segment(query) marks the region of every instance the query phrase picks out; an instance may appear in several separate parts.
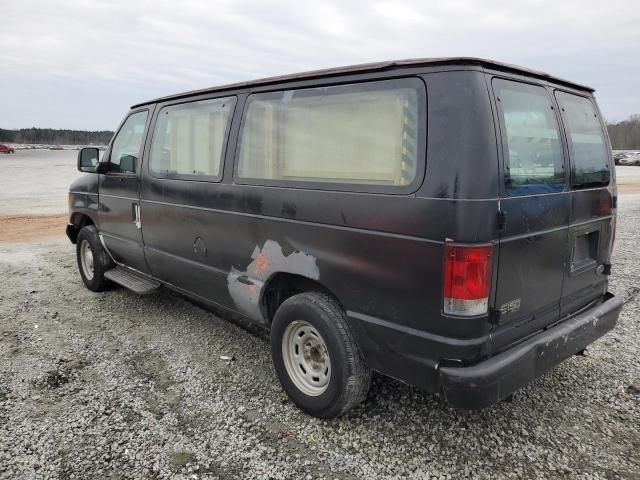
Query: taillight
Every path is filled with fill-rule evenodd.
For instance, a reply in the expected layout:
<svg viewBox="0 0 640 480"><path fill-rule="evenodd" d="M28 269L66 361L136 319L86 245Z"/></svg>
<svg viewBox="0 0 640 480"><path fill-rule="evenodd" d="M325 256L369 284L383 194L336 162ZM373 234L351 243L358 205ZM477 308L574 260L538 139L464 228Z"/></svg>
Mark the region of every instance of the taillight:
<svg viewBox="0 0 640 480"><path fill-rule="evenodd" d="M462 316L472 316L484 314L487 312L491 280L491 265L493 245L470 246L447 244L446 249L444 287L444 313Z"/></svg>

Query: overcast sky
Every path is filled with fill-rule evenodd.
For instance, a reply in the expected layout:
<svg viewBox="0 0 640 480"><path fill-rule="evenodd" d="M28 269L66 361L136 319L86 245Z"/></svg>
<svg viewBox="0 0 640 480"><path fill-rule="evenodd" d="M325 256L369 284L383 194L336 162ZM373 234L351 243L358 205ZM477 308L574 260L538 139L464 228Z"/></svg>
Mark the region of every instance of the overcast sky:
<svg viewBox="0 0 640 480"><path fill-rule="evenodd" d="M640 2L636 0L551 0L355 1L192 0L188 1L92 0L1 0L0 5L0 128L42 127L88 129L114 129L128 108L134 103L185 90L312 69L399 58L453 56L477 56L527 66L594 87L606 120L617 121L640 111Z"/></svg>

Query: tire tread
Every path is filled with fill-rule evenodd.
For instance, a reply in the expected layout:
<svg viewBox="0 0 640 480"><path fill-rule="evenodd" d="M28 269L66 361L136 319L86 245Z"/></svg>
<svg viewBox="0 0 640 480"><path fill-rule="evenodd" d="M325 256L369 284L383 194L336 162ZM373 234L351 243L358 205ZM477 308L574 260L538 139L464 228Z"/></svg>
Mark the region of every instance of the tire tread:
<svg viewBox="0 0 640 480"><path fill-rule="evenodd" d="M90 289L97 292L103 291L111 288L113 284L109 280L104 277L104 272L116 266L108 253L102 245L99 236L97 228L93 225L87 225L80 230L77 240L78 250L82 239L86 236L91 245L94 257L94 261L97 268L94 273L94 280L91 285L87 284L82 273L82 269L79 260L79 253L77 253L78 257L78 266L85 285Z"/></svg>
<svg viewBox="0 0 640 480"><path fill-rule="evenodd" d="M351 368L345 383L345 389L342 396L344 400L338 404L340 410L333 412L327 412L326 417L336 417L342 415L365 400L371 386L372 372L365 363L352 332L346 321L344 310L333 296L323 292L311 291L298 294L285 301L290 304L307 303L324 312L334 321L334 326L338 335L345 347L347 357L346 362Z"/></svg>

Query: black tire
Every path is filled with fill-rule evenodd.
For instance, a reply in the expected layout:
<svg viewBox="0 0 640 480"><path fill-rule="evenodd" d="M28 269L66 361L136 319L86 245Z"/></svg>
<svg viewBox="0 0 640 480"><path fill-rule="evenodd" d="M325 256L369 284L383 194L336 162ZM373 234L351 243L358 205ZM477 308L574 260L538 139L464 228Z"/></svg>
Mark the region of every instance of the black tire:
<svg viewBox="0 0 640 480"><path fill-rule="evenodd" d="M326 419L340 416L364 400L370 388L372 373L365 363L349 327L343 310L335 299L328 294L317 292L305 292L291 297L282 303L275 314L271 330L271 347L273 363L281 384L289 397L299 408L313 416ZM287 370L283 353L283 338L289 325L302 320L312 326L321 336L330 359L331 376L323 393L313 396L306 394L296 385Z"/></svg>
<svg viewBox="0 0 640 480"><path fill-rule="evenodd" d="M111 287L112 283L104 277L104 273L108 270L112 269L115 265L113 261L102 245L100 241L96 227L93 225L89 225L82 228L77 236L76 249L78 268L82 279L86 287L91 290L96 292L103 291ZM89 245L93 258L93 274L90 279L86 273L82 261L82 253L81 251L84 247L85 242Z"/></svg>

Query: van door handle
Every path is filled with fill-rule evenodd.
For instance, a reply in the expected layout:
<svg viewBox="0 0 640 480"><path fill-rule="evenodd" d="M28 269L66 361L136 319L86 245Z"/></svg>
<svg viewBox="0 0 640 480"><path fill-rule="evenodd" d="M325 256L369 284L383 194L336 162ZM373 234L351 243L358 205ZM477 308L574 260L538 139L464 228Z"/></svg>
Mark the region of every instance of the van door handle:
<svg viewBox="0 0 640 480"><path fill-rule="evenodd" d="M141 228L140 207L138 203L133 203L132 206L133 223L135 224L136 228L140 229Z"/></svg>

